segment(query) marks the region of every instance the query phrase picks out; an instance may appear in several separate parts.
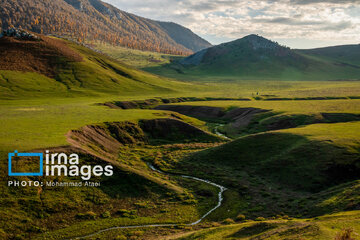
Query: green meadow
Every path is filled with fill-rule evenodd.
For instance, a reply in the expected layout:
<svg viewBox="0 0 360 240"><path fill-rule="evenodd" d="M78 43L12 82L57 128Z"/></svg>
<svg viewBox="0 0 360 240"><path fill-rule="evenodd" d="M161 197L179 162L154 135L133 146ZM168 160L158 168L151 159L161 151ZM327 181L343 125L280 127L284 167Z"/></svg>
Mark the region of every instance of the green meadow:
<svg viewBox="0 0 360 240"><path fill-rule="evenodd" d="M208 106L228 108L235 107L244 108L248 107L265 109L283 113L319 113L323 112L332 113L360 113L360 100L356 99L342 99L340 100L293 100L265 101L261 100L257 101L256 100L250 101L227 101L197 102L196 104L187 102L183 103L177 103L177 105L185 105Z"/></svg>
<svg viewBox="0 0 360 240"><path fill-rule="evenodd" d="M6 173L6 154L15 150L26 151L56 147L66 148L74 145L86 152L81 155L84 162L94 164L110 162L117 168L112 178L95 178L103 184L98 188L38 188L14 189L3 186L0 213L5 220L0 222L0 239L60 239L84 236L104 229L126 225L173 223L180 224L174 227L115 229L103 232L91 238L118 239L150 239L156 237L160 239L248 239L253 238L288 239L333 239L346 228L359 235L358 210L360 205L358 176L360 145L360 81L301 81L241 79L229 76L217 77L209 75L190 77L176 73L172 79L144 71L148 68L170 63L174 56L111 47L104 44L98 47L109 55L97 53L75 43L67 43L70 48L82 56L83 62L69 61L62 57L57 58L58 69L55 78L37 73L5 70L0 70L0 156L4 160L1 167L3 183L10 179ZM267 110L250 116L247 124L235 126L236 119L195 118L192 114L185 115L174 112L149 109L119 109L101 105L106 102L182 97L198 97L199 101L176 103L175 105L218 107L226 114L232 110L253 108ZM217 203L218 190L210 185L182 178L179 173L210 180L226 187L223 204L196 226L185 225L199 218ZM188 124L179 126L164 122L160 124L155 119L168 119ZM97 141L101 136L111 140L116 149ZM241 98L246 100L227 100L205 101L205 97L220 98ZM148 167L149 163L169 174L154 172ZM67 177L57 177L46 180L67 181L77 180ZM146 126L146 120L155 120L152 132ZM66 134L76 129L78 134L70 139ZM90 125L97 131L87 132L82 127ZM215 136L216 129L231 139ZM40 178L23 177L19 180L36 180Z"/></svg>
<svg viewBox="0 0 360 240"><path fill-rule="evenodd" d="M180 59L184 57L179 56L159 53L147 51L143 51L121 47L115 47L111 45L102 43L98 43L94 44L96 48L105 53L111 57L115 59L125 63L130 66L138 68L152 67L159 66L165 64L169 64L173 60Z"/></svg>

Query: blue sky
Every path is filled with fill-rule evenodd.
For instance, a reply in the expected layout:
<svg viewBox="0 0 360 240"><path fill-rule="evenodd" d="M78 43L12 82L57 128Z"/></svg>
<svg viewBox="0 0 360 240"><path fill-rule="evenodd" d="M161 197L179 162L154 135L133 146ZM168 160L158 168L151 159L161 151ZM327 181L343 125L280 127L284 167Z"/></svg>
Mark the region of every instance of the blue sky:
<svg viewBox="0 0 360 240"><path fill-rule="evenodd" d="M360 0L278 0L257 0L253 1L243 0L151 0L147 1L141 0L103 0L122 10L156 20L175 22L187 27L197 34L214 44L225 42L240 38L250 34L258 34L292 48L311 48L344 44L360 44Z"/></svg>

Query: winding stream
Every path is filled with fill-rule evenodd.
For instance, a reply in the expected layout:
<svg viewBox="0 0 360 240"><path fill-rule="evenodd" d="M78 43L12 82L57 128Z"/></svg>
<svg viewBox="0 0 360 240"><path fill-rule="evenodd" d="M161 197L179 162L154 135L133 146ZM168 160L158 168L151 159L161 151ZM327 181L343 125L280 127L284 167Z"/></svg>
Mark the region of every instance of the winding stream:
<svg viewBox="0 0 360 240"><path fill-rule="evenodd" d="M214 129L214 133L217 135L226 139L230 139L230 138L220 132L219 132L218 128L224 126L224 124L218 124Z"/></svg>
<svg viewBox="0 0 360 240"><path fill-rule="evenodd" d="M226 189L225 187L207 180L191 176L183 175L181 175L181 177L191 179L209 184L218 188L219 189L218 196L218 202L216 206L211 209L201 217L201 218L194 222L186 224L184 225L191 226L195 225L199 223L206 217L215 210L221 206L223 199L223 193ZM91 234L73 238L70 239L82 239L92 237L101 233L108 231L119 229L125 229L140 228L161 227L167 227L183 225L185 224L150 224L148 225L143 225L123 226L119 226L103 229ZM153 166L152 164L148 163L148 165L150 169L159 173L164 174L171 175L169 174L161 171Z"/></svg>

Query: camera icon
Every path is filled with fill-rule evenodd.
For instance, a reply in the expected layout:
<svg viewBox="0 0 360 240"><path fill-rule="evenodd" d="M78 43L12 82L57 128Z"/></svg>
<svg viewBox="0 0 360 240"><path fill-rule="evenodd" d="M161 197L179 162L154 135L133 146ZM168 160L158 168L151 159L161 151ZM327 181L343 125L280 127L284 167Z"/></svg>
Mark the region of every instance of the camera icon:
<svg viewBox="0 0 360 240"><path fill-rule="evenodd" d="M43 153L18 153L18 151L16 150L12 153L8 153L8 175L11 176L43 176ZM12 161L14 157L38 157L39 159L39 172L13 172L12 169Z"/></svg>

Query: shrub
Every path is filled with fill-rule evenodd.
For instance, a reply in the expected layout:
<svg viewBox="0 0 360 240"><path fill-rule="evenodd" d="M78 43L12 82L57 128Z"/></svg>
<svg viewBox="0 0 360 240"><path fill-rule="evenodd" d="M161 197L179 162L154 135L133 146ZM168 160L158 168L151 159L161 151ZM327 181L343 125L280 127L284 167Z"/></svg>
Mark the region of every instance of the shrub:
<svg viewBox="0 0 360 240"><path fill-rule="evenodd" d="M233 220L234 219L228 218L224 220L223 223L224 224L233 224L236 222Z"/></svg>
<svg viewBox="0 0 360 240"><path fill-rule="evenodd" d="M127 240L127 237L123 235L119 235L115 237L115 240Z"/></svg>
<svg viewBox="0 0 360 240"><path fill-rule="evenodd" d="M137 230L139 231L134 231L132 234L135 236L142 236L144 233L144 231L143 231Z"/></svg>
<svg viewBox="0 0 360 240"><path fill-rule="evenodd" d="M246 218L246 216L242 214L240 214L236 217L236 221L244 221Z"/></svg>
<svg viewBox="0 0 360 240"><path fill-rule="evenodd" d="M43 228L42 230L40 227L32 225L33 226L31 226L26 230L29 232L39 233L43 232Z"/></svg>
<svg viewBox="0 0 360 240"><path fill-rule="evenodd" d="M125 213L129 213L130 211L126 209L120 209L116 211L117 214L121 214L120 215Z"/></svg>
<svg viewBox="0 0 360 240"><path fill-rule="evenodd" d="M0 239L7 239L7 235L5 231L4 230L0 228Z"/></svg>
<svg viewBox="0 0 360 240"><path fill-rule="evenodd" d="M110 212L109 211L106 211L100 215L102 216L100 217L105 218L110 218L111 216Z"/></svg>
<svg viewBox="0 0 360 240"><path fill-rule="evenodd" d="M254 220L257 221L265 221L265 218L263 217L258 217Z"/></svg>
<svg viewBox="0 0 360 240"><path fill-rule="evenodd" d="M137 212L137 210L132 210L120 209L116 211L116 214L118 214L122 216L124 216L135 215Z"/></svg>
<svg viewBox="0 0 360 240"><path fill-rule="evenodd" d="M336 235L335 240L355 240L355 238L352 238L352 235L351 237L353 230L354 229L348 228L341 231L341 232Z"/></svg>
<svg viewBox="0 0 360 240"><path fill-rule="evenodd" d="M212 227L218 227L222 225L218 222L213 222L209 225Z"/></svg>
<svg viewBox="0 0 360 240"><path fill-rule="evenodd" d="M137 202L135 203L134 204L134 205L140 208L149 208L148 204L145 202Z"/></svg>
<svg viewBox="0 0 360 240"><path fill-rule="evenodd" d="M97 217L96 213L92 212L93 211L89 211L85 213L78 213L76 216L76 218L81 219L93 220L96 219L96 215Z"/></svg>

